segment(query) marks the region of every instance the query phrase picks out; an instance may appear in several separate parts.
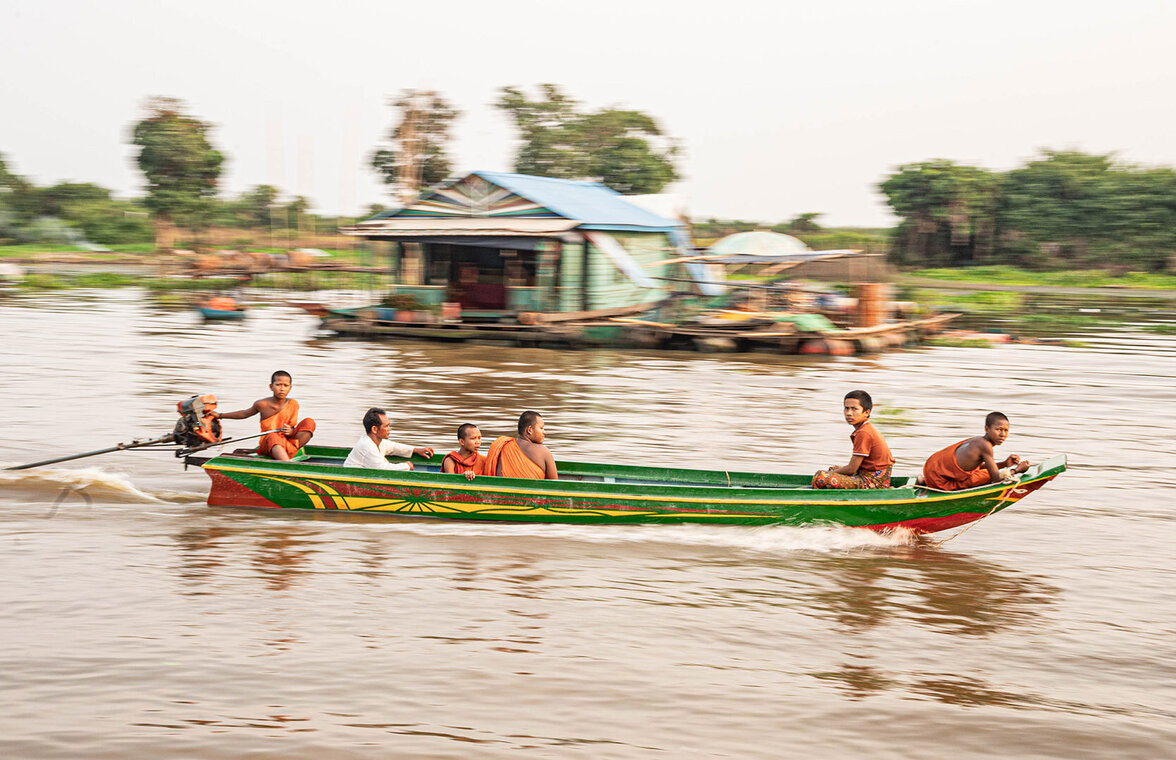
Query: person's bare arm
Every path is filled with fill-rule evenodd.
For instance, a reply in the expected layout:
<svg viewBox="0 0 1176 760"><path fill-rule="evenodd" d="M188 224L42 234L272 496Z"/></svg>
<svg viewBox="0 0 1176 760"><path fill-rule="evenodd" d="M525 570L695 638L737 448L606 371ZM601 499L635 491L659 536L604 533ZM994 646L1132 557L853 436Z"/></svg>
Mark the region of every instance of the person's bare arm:
<svg viewBox="0 0 1176 760"><path fill-rule="evenodd" d="M217 416L222 419L245 419L260 413L258 402L254 402L249 408L230 412L216 412Z"/></svg>
<svg viewBox="0 0 1176 760"><path fill-rule="evenodd" d="M1024 473L1031 465L1029 460L1022 459L1017 455L1011 455L997 465L1002 468L1007 467L1012 467L1012 472L1019 473Z"/></svg>
<svg viewBox="0 0 1176 760"><path fill-rule="evenodd" d="M865 458L865 455L859 454L854 454L851 458L848 464L833 470L836 474L850 475L855 475L858 471Z"/></svg>
<svg viewBox="0 0 1176 760"><path fill-rule="evenodd" d="M1018 455L1012 454L1007 457L1002 462L998 463L998 467L1002 468L1007 467L1013 467L1013 472L1020 473L1024 473L1032 465L1028 460L1024 460Z"/></svg>
<svg viewBox="0 0 1176 760"><path fill-rule="evenodd" d="M999 468L994 460L994 453L991 446L987 446L981 450L981 455L982 463L989 472L991 484L1000 482L1002 478L999 472Z"/></svg>
<svg viewBox="0 0 1176 760"><path fill-rule="evenodd" d="M449 457L445 457L442 462L441 469L443 473L453 474L455 471L455 464Z"/></svg>
<svg viewBox="0 0 1176 760"><path fill-rule="evenodd" d="M554 458L549 449L543 446L544 458L544 465L545 479L556 480L558 479L558 475L556 465Z"/></svg>

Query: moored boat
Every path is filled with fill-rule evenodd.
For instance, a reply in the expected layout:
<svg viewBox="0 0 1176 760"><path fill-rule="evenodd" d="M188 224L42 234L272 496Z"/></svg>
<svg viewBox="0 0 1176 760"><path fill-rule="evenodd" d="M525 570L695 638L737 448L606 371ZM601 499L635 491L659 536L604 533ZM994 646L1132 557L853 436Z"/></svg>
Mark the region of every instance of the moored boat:
<svg viewBox="0 0 1176 760"><path fill-rule="evenodd" d="M243 319L247 312L235 298L228 296L217 296L208 299L197 306L205 320L234 320Z"/></svg>
<svg viewBox="0 0 1176 760"><path fill-rule="evenodd" d="M245 310L239 309L230 310L224 309L216 309L202 306L197 308L205 320L237 320L244 319L247 313Z"/></svg>
<svg viewBox="0 0 1176 760"><path fill-rule="evenodd" d="M861 527L881 531L903 528L919 533L931 533L970 523L1006 508L1066 470L1066 457L1060 454L1030 468L1017 482L993 484L956 492L941 492L915 485L912 478L893 478L893 488L868 490L816 490L809 487L810 476L571 462L559 462L559 481L481 476L472 481L438 471L439 460L414 459L414 471L373 470L343 467L349 449L308 445L293 461L278 461L253 455L223 454L213 457L189 456L185 462L202 466L212 480L209 505L349 511L395 516L547 523L679 523Z"/></svg>

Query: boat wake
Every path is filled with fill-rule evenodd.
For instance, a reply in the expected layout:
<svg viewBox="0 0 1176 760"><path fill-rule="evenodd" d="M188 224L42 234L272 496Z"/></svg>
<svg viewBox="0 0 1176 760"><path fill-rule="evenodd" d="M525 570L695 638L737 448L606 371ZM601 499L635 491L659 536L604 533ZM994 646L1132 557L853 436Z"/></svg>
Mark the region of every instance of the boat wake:
<svg viewBox="0 0 1176 760"><path fill-rule="evenodd" d="M135 486L127 476L96 467L77 469L62 469L44 468L16 471L0 471L0 486L7 496L23 497L30 500L61 499L68 495L81 494L98 501L136 503L179 503L203 501L205 497L202 493L167 491L145 491Z"/></svg>
<svg viewBox="0 0 1176 760"><path fill-rule="evenodd" d="M489 538L538 537L617 545L627 543L712 547L771 554L785 554L797 552L832 553L911 546L918 543L918 535L911 531L899 530L882 534L867 529L838 526L765 526L761 527L674 525L598 526L471 523L430 521L409 523L387 523L390 529L421 535Z"/></svg>

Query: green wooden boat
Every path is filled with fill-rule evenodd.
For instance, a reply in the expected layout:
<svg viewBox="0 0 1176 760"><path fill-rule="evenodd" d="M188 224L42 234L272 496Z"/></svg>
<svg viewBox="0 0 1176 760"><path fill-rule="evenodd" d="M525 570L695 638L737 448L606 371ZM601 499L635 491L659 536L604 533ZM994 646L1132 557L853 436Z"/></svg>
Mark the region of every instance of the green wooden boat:
<svg viewBox="0 0 1176 760"><path fill-rule="evenodd" d="M202 466L212 479L208 505L348 511L405 517L576 524L680 523L801 526L837 525L885 531L899 527L927 534L963 525L1004 509L1045 484L1067 468L1064 454L1031 467L1018 482L988 485L947 494L916 486L910 478L893 478L890 490L816 490L809 488L810 476L682 469L558 461L560 480L552 481L480 476L473 480L439 471L440 457L429 460L414 458L414 471L375 470L343 467L349 448L309 446L287 463L250 455L222 454L211 458L191 456L185 462Z"/></svg>

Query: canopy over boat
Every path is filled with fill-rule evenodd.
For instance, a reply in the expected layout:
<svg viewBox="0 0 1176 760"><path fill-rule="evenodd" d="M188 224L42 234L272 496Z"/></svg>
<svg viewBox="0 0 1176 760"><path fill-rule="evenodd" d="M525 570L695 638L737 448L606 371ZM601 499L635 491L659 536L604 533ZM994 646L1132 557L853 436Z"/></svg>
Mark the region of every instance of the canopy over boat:
<svg viewBox="0 0 1176 760"><path fill-rule="evenodd" d="M479 520L566 523L689 523L763 525L838 525L883 531L900 527L925 534L963 525L1003 510L1066 470L1065 455L1056 456L1030 468L1017 482L997 483L957 492L941 492L915 485L910 478L894 478L892 488L868 490L813 490L808 476L569 462L559 462L559 481L480 476L473 480L439 471L439 460L414 459L414 471L375 470L343 467L348 448L308 446L292 461L278 461L251 455L220 455L212 458L190 457L185 461L202 466L212 480L209 505L351 511L401 516Z"/></svg>

